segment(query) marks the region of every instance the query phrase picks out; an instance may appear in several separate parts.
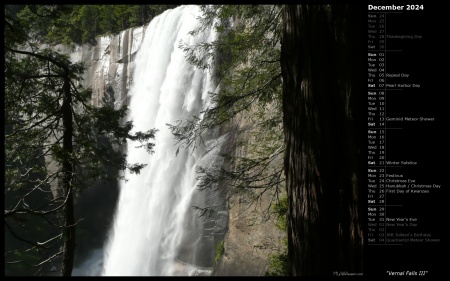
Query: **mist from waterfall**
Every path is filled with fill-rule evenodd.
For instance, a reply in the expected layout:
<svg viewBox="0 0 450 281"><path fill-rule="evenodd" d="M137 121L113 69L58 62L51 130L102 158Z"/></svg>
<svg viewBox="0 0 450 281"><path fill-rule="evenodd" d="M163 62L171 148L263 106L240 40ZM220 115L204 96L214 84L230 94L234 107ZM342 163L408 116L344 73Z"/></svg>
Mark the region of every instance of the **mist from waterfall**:
<svg viewBox="0 0 450 281"><path fill-rule="evenodd" d="M214 40L215 33L209 29L193 37L187 33L198 27L200 23L197 19L201 12L198 6L182 6L167 11L153 19L145 31L144 40L134 60L135 66L132 84L128 94L130 98L128 120L134 121L133 131L146 131L154 128L160 130L156 133L154 154L149 155L143 148L134 148L140 144L129 142L127 148L127 162L132 163L148 163L139 174L124 173L127 182L121 182L120 193L113 225L103 252L103 276L156 276L200 274L202 269L193 265L187 265L191 259L180 260L180 246L184 247L183 256L188 252L196 251L196 245L202 237L200 229L202 226L197 215L192 215L192 196L196 191L197 176L195 170L197 163L215 162L211 158L218 153L219 148L207 149L222 141L211 138L204 148L199 148L193 151L181 148L176 156L177 146L167 124L175 124L177 120L185 120L200 115L210 104L209 92L215 91L210 72L198 69L189 64L179 46L181 40L189 45Z"/></svg>

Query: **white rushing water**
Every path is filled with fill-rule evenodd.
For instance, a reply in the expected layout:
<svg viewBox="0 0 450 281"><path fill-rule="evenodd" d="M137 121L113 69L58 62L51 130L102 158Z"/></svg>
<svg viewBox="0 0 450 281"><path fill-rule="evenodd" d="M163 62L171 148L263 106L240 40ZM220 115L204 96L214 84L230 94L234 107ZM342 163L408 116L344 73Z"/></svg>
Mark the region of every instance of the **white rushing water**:
<svg viewBox="0 0 450 281"><path fill-rule="evenodd" d="M155 140L155 153L151 155L141 148L136 150L137 143L128 143L127 159L129 163L145 163L149 164L138 175L125 172L125 178L129 181L121 183L120 194L113 225L104 251L102 276L155 276L204 274L201 269L183 265L177 258L182 241L190 241L186 237L186 229L197 226L191 221L186 220L186 213L192 211L191 196L196 188L196 181L195 167L205 152L205 148L196 149L192 154L190 150L180 149L178 156L174 139L166 123L175 124L177 120L191 119L194 115L198 116L210 104L208 92L214 91L209 72L196 69L186 61L185 54L179 47L180 40L191 45L201 42L214 40L215 33L207 31L195 36L187 35L199 25L197 18L200 14L198 6L182 6L175 9L166 11L152 21L145 31L144 41L136 56L133 82L129 92L130 99L128 120L132 120L134 125L133 131L146 131L153 128L158 129Z"/></svg>

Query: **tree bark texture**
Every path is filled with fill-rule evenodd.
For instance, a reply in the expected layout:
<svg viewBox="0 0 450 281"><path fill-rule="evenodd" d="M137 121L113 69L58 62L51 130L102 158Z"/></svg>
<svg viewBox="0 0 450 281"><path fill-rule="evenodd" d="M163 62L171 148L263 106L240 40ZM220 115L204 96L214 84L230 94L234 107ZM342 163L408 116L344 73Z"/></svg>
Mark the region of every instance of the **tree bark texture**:
<svg viewBox="0 0 450 281"><path fill-rule="evenodd" d="M364 74L362 73L363 53L363 12L356 6L308 5L286 5L283 12L284 22L282 34L281 63L283 78L283 118L286 148L285 163L286 184L289 204L288 211L288 251L290 263L290 274L295 276L304 275L331 276L335 271L362 272L362 246L363 242L361 202L361 139L362 117L361 104Z"/></svg>
<svg viewBox="0 0 450 281"><path fill-rule="evenodd" d="M73 268L75 248L75 225L73 191L73 181L74 167L72 159L73 145L72 139L73 135L72 104L72 96L70 86L69 70L65 68L64 87L63 89L64 93L64 98L62 106L63 122L64 131L63 134L63 149L64 157L62 165L63 169L63 177L62 181L64 193L67 199L64 207L63 218L64 223L63 238L64 239L62 253L62 265L61 276L71 276Z"/></svg>

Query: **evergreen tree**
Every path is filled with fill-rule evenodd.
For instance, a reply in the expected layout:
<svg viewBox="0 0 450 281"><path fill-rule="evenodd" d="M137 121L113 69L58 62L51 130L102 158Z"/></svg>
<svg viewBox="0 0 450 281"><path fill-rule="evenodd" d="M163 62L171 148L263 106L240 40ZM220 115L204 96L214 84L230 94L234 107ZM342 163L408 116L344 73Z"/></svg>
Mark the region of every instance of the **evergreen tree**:
<svg viewBox="0 0 450 281"><path fill-rule="evenodd" d="M142 163L127 163L125 154L119 151L114 151L112 147L123 147L128 141L138 141L148 152L152 152L153 144L148 141L154 137L155 131L132 133L132 122L121 123L127 111L126 107L116 111L111 107L103 107L97 108L90 105L91 91L80 86L84 67L49 49L36 49L39 42L28 36L27 27L30 23L24 22L10 14L6 8L5 16L5 190L5 229L10 237L21 243L5 246L5 261L7 265L24 264L34 267L60 271L62 276L70 276L72 272L75 246L75 230L78 220L74 215L75 194L97 179L102 179L109 174L108 169L113 167L119 170L129 169L137 174L146 165ZM58 16L58 9L53 6L34 10L45 21Z"/></svg>

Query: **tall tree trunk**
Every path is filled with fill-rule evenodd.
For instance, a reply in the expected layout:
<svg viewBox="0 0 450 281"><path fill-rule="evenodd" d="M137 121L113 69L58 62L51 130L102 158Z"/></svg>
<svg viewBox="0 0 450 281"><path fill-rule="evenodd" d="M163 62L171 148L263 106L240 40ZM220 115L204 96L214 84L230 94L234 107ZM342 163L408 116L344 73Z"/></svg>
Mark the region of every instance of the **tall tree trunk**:
<svg viewBox="0 0 450 281"><path fill-rule="evenodd" d="M353 6L287 5L284 10L284 24L282 36L281 61L283 80L283 102L285 141L286 145L285 160L286 183L289 203L288 212L288 248L291 275L332 275L335 271L362 272L362 246L363 240L361 216L358 196L361 192L360 161L360 131L362 84L364 77L362 73L362 18L363 12Z"/></svg>
<svg viewBox="0 0 450 281"><path fill-rule="evenodd" d="M63 189L67 199L63 213L64 221L63 240L64 238L62 254L63 256L62 268L61 272L62 276L71 276L73 267L75 248L75 224L73 203L73 182L74 166L72 160L73 145L72 140L73 134L72 111L72 96L70 90L70 81L68 69L65 69L64 86L64 98L62 106L64 132L63 133L63 147L64 157L62 165L63 169Z"/></svg>

